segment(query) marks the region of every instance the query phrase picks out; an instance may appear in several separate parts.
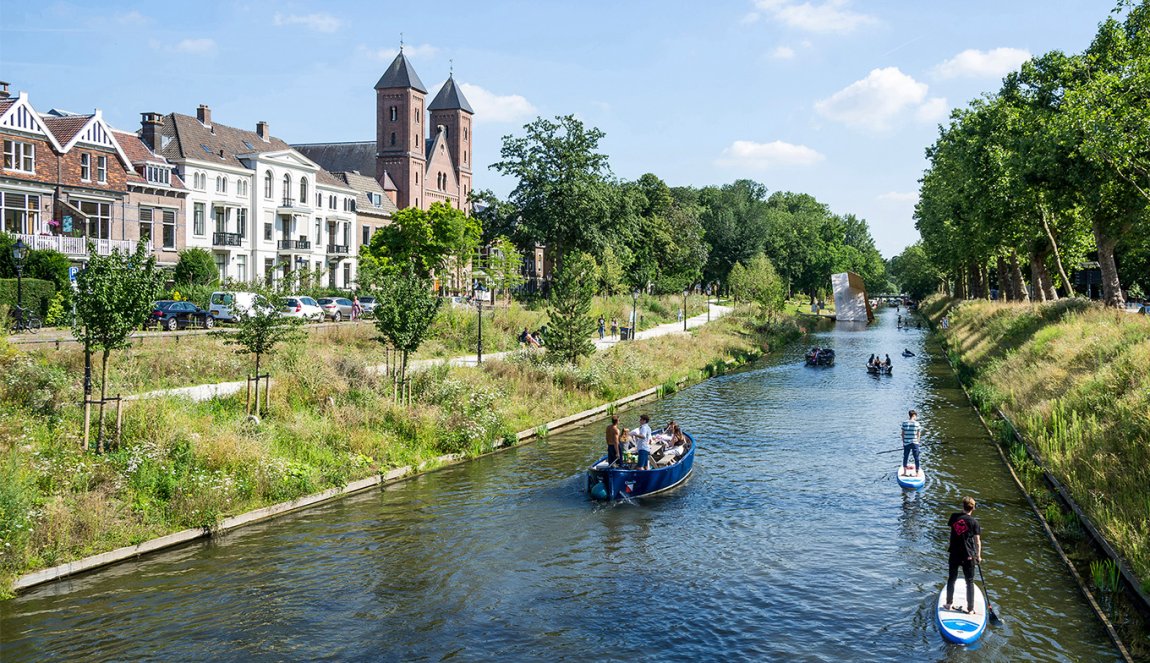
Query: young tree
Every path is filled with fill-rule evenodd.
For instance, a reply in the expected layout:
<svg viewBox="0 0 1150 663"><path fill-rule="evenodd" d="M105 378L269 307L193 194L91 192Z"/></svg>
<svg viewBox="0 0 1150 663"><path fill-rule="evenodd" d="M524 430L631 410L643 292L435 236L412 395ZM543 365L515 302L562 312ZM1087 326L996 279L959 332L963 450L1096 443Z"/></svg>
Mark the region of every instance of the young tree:
<svg viewBox="0 0 1150 663"><path fill-rule="evenodd" d="M426 211L413 207L405 208L394 215L393 223L377 231L364 251L377 268L385 271L402 271L409 265L414 265L420 276L427 277L437 270L445 268L452 259L466 260L474 253L482 232L478 219L466 215L446 202L437 202Z"/></svg>
<svg viewBox="0 0 1150 663"><path fill-rule="evenodd" d="M299 318L292 318L281 315L278 304L280 293L273 288L254 286L256 294L255 301L252 306L239 310L236 320L236 330L232 333L218 332L226 344L240 346L238 352L254 355L254 375L259 377L262 358L266 355L273 353L278 345L299 337L303 320Z"/></svg>
<svg viewBox="0 0 1150 663"><path fill-rule="evenodd" d="M204 248L191 248L179 251L179 258L174 270L173 278L178 285L194 285L207 286L216 283L219 273L212 254Z"/></svg>
<svg viewBox="0 0 1150 663"><path fill-rule="evenodd" d="M610 244L603 249L599 266L599 286L602 293L608 296L612 296L623 292L624 286L625 266L621 258Z"/></svg>
<svg viewBox="0 0 1150 663"><path fill-rule="evenodd" d="M553 280L548 318L550 324L546 341L550 356L556 360L573 363L580 357L588 355L595 350L591 338L596 328L595 322L590 315L591 303L596 287L596 272L592 258L583 252L571 253Z"/></svg>
<svg viewBox="0 0 1150 663"><path fill-rule="evenodd" d="M494 240L490 249L487 271L492 280L493 286L504 293L505 300L509 305L511 297L511 291L525 281L522 271L523 260L522 256L512 241L506 237L501 236Z"/></svg>
<svg viewBox="0 0 1150 663"><path fill-rule="evenodd" d="M93 245L89 245L90 260L85 268L79 272L76 283L75 304L76 313L73 323L73 333L76 339L84 344L87 358L93 350L101 352L101 400L97 440L103 441L104 401L107 395L107 366L111 351L128 347L131 333L144 324L151 312L153 302L159 293L164 277L156 267L155 257L149 253L144 242L139 242L133 254L114 250L107 256L100 256Z"/></svg>
<svg viewBox="0 0 1150 663"><path fill-rule="evenodd" d="M747 299L757 304L767 312L772 313L781 310L785 297L785 287L770 261L764 254L756 254L748 263L744 279L744 291Z"/></svg>
<svg viewBox="0 0 1150 663"><path fill-rule="evenodd" d="M374 311L376 327L383 337L402 353L400 379L405 378L409 354L416 351L421 344L439 309L442 300L435 295L429 278L417 272L416 268L410 266L379 279L370 291L378 300Z"/></svg>

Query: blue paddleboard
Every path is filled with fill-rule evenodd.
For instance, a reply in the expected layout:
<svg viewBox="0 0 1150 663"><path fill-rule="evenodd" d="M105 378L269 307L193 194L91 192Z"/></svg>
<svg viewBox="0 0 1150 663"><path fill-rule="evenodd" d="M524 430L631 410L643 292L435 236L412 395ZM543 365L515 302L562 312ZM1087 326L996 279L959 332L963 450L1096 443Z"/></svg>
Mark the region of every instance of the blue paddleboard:
<svg viewBox="0 0 1150 663"><path fill-rule="evenodd" d="M896 480L901 487L906 489L919 490L925 485L925 471L921 466L917 472L909 471L900 466L896 471Z"/></svg>
<svg viewBox="0 0 1150 663"><path fill-rule="evenodd" d="M945 610L946 588L942 588L936 606L936 623L944 639L957 644L971 644L978 641L985 631L987 620L987 612L985 598L981 589L975 584L975 614L968 614L958 610ZM954 591L954 601L959 608L965 608L966 596L966 584L964 578L960 577L955 580Z"/></svg>

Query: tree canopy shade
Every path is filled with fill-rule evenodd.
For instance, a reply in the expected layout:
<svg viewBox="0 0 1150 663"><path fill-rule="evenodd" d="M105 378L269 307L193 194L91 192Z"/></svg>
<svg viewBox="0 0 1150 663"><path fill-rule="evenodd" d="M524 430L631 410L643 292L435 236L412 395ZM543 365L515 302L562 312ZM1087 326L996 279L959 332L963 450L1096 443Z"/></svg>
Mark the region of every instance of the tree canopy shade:
<svg viewBox="0 0 1150 663"><path fill-rule="evenodd" d="M385 340L402 353L401 378L405 377L409 354L416 351L421 344L441 305L441 299L434 294L430 278L419 273L416 267L410 265L381 277L369 291L378 299L374 310L375 326Z"/></svg>
<svg viewBox="0 0 1150 663"><path fill-rule="evenodd" d="M361 260L368 264L368 272L374 270L389 273L406 270L409 264L420 277L428 277L435 271L444 269L453 258L463 262L469 259L478 247L482 232L479 219L467 215L445 202L436 202L425 211L414 207L406 208L395 213L392 224L377 230L361 254Z"/></svg>
<svg viewBox="0 0 1150 663"><path fill-rule="evenodd" d="M592 299L596 289L597 271L593 259L585 253L578 252L570 254L554 278L548 312L549 326L546 340L549 356L557 360L572 363L594 351L594 346L591 339L596 327L595 322L590 315Z"/></svg>
<svg viewBox="0 0 1150 663"><path fill-rule="evenodd" d="M174 270L173 278L176 284L183 285L193 285L208 286L218 282L219 272L211 252L201 248L190 248L179 252L179 258Z"/></svg>

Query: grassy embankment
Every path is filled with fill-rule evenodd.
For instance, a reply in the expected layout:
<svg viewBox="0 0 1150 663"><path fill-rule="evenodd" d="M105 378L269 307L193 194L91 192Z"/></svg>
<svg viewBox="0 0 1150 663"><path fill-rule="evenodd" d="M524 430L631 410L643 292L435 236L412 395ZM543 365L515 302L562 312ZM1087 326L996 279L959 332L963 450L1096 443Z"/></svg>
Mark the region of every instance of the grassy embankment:
<svg viewBox="0 0 1150 663"><path fill-rule="evenodd" d="M74 374L0 341L0 595L16 575L191 527L211 527L219 518L316 492L395 467L420 463L445 453L479 454L516 432L654 386L719 370L727 359L752 357L768 345L795 337L799 330L791 321L767 327L745 312L738 312L692 333L621 345L588 358L575 368L541 364L537 355L520 353L508 360L486 363L481 369L438 367L416 375L412 407L394 406L390 382L364 371L364 361L341 356L342 341L317 342L322 336L288 346L279 354L270 414L258 428L244 422L242 396L200 403L163 399L135 402L125 409L124 444L100 456L80 452L80 395Z"/></svg>
<svg viewBox="0 0 1150 663"><path fill-rule="evenodd" d="M158 389L241 380L251 371L251 360L218 337L206 334L138 338L131 349L113 354L109 364L109 394L132 394ZM370 366L384 363L383 350L374 327L367 323L343 323L321 327L306 327L310 340L307 351L324 363L346 362ZM475 353L478 321L474 308L444 305L415 359L458 356ZM524 327L535 330L546 322L546 309L529 309L514 303L508 308L485 309L483 324L484 353L491 353L516 349L518 336ZM57 349L51 344L21 346L48 364L59 366L77 382L83 377L83 348L70 342ZM642 329L677 320L677 313L682 304L682 296L644 297L639 300ZM608 322L614 316L623 324L629 319L632 300L628 297L596 298L592 310L592 317L602 314ZM277 377L294 366L297 360L290 354L270 357L269 371ZM704 300L700 295L689 298L688 315L705 313Z"/></svg>
<svg viewBox="0 0 1150 663"><path fill-rule="evenodd" d="M1102 308L1080 299L1033 305L992 303L987 301L956 302L936 296L923 304L922 311L937 324L943 315L949 315L949 329L940 331L977 407L988 413L998 406L1036 448L1051 471L1142 580L1142 588L1150 592L1150 371L1150 318ZM1044 493L1040 474L1021 446L1014 443L1009 455L1026 482L1058 534L1072 539L1082 537L1075 518Z"/></svg>

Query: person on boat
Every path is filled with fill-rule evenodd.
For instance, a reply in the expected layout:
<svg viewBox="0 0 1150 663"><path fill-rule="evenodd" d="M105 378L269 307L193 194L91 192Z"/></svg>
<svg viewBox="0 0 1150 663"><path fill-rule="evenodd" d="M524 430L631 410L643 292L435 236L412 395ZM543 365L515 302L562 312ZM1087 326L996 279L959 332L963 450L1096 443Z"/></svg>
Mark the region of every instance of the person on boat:
<svg viewBox="0 0 1150 663"><path fill-rule="evenodd" d="M901 434L903 446L902 474L914 476L919 473L920 453L919 447L922 431L922 426L917 420L917 410L911 409L908 414L908 420L901 423ZM913 473L908 472L912 469L907 463L912 453L914 458Z"/></svg>
<svg viewBox="0 0 1150 663"><path fill-rule="evenodd" d="M891 366L891 360L889 354L885 354L885 359L882 364L883 366L884 367L889 369Z"/></svg>
<svg viewBox="0 0 1150 663"><path fill-rule="evenodd" d="M901 313L898 315L897 322L897 326L901 327L903 321Z"/></svg>
<svg viewBox="0 0 1150 663"><path fill-rule="evenodd" d="M609 465L614 465L617 461L621 460L620 437L619 419L618 416L612 416L610 425L607 426L605 436L607 447L607 458Z"/></svg>
<svg viewBox="0 0 1150 663"><path fill-rule="evenodd" d="M912 357L916 356L915 353L914 353L907 348L904 348L903 355L905 357Z"/></svg>
<svg viewBox="0 0 1150 663"><path fill-rule="evenodd" d="M981 563L981 528L977 520L972 515L977 503L972 497L967 496L962 499L962 513L952 513L947 524L950 531L948 549L949 553L948 572L944 610L961 611L970 614L975 614L974 566ZM954 604L954 586L959 568L962 569L966 585L966 608Z"/></svg>
<svg viewBox="0 0 1150 663"><path fill-rule="evenodd" d="M872 353L869 358L867 362L867 367L873 367L875 364L875 354Z"/></svg>
<svg viewBox="0 0 1150 663"><path fill-rule="evenodd" d="M649 469L650 443L652 432L649 423L651 418L646 414L640 415L640 426L630 433L635 442L636 450L638 458L636 469L641 470Z"/></svg>

